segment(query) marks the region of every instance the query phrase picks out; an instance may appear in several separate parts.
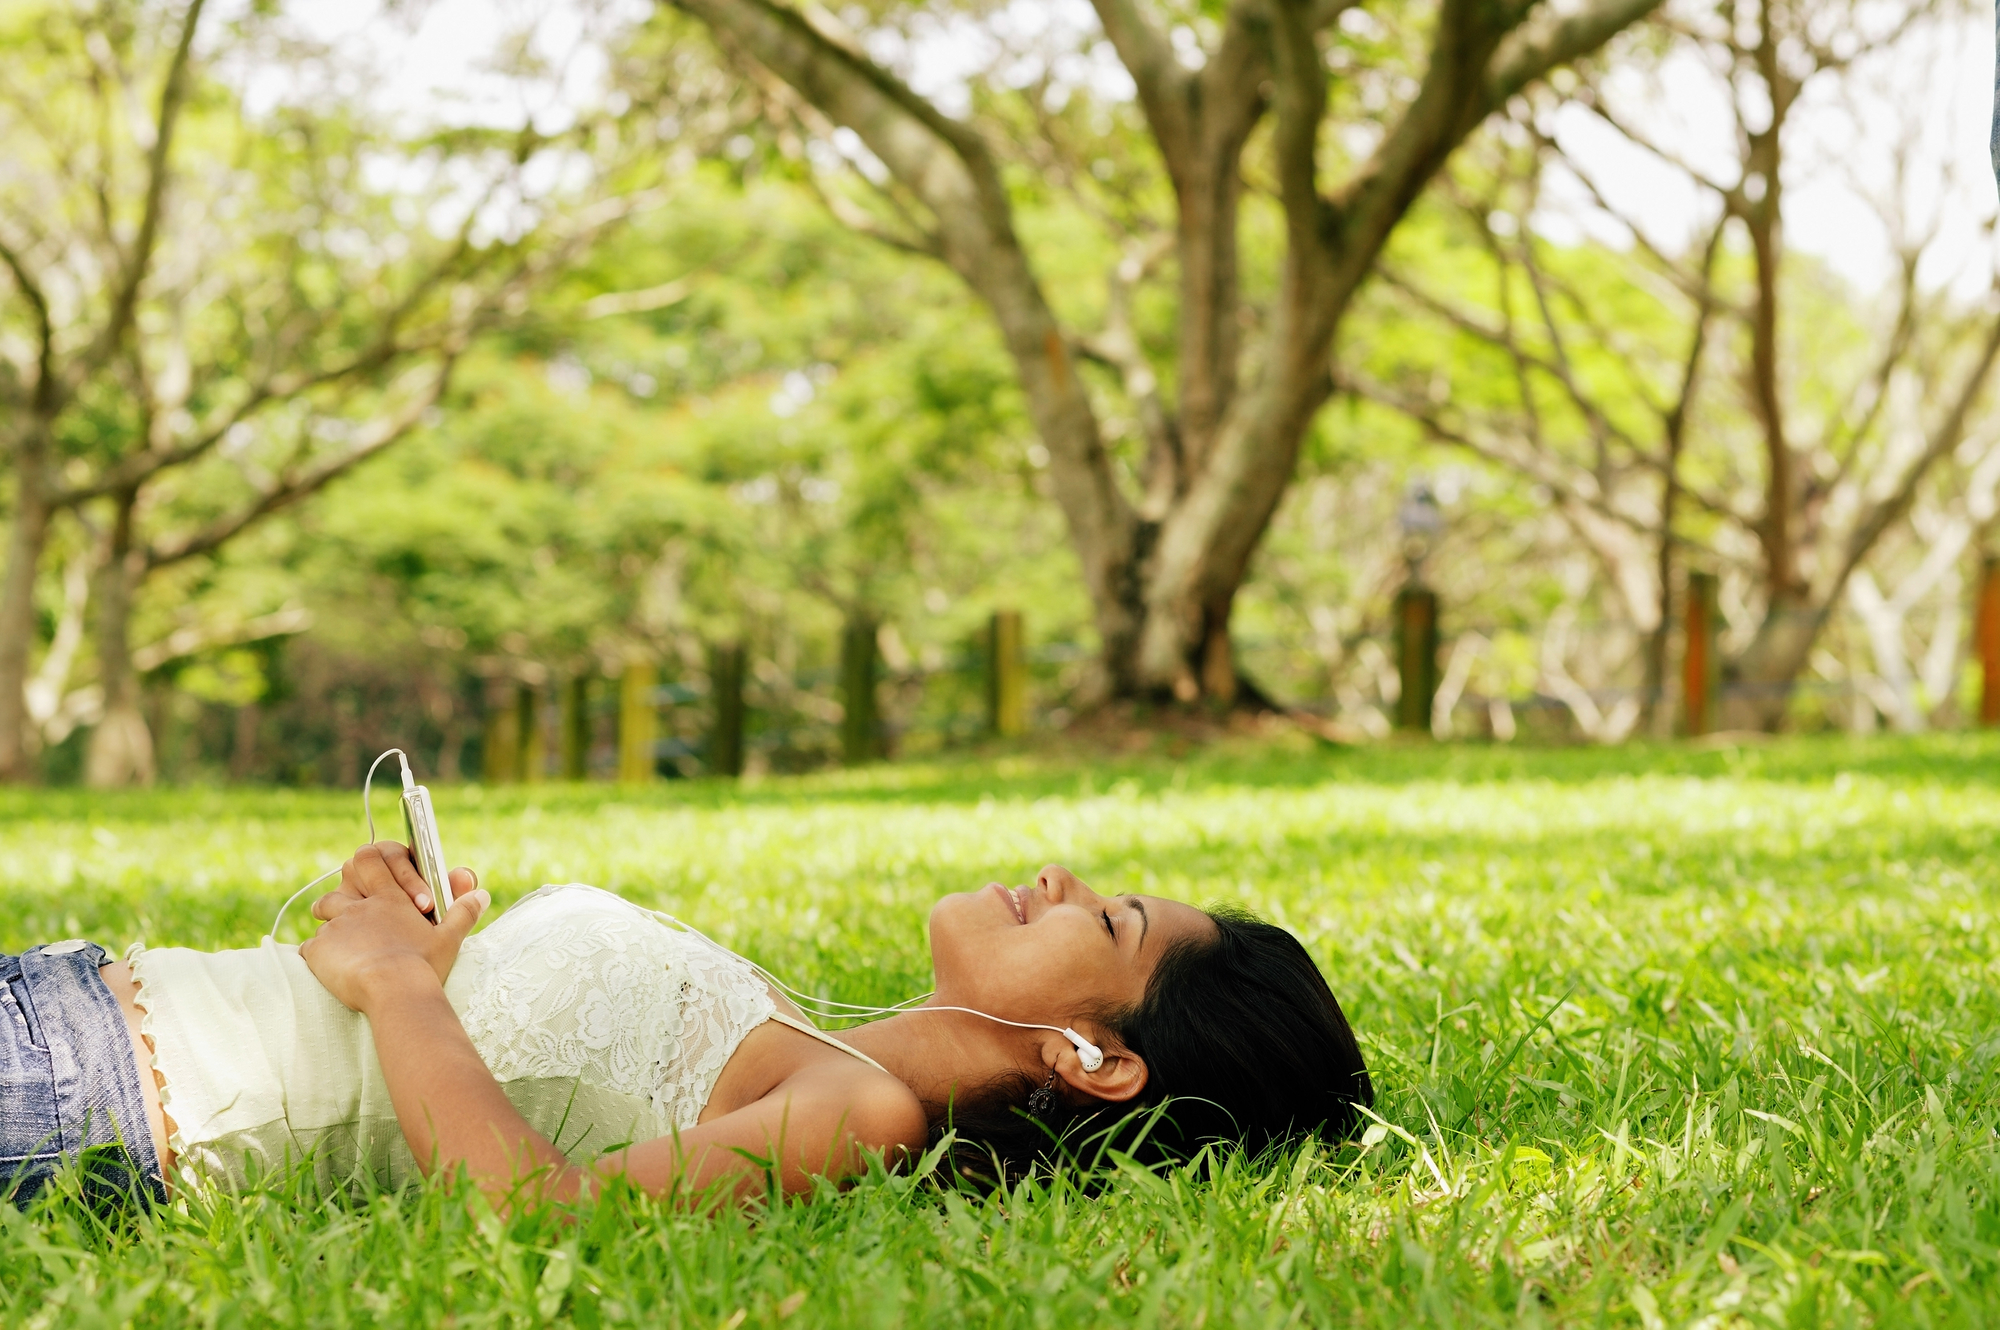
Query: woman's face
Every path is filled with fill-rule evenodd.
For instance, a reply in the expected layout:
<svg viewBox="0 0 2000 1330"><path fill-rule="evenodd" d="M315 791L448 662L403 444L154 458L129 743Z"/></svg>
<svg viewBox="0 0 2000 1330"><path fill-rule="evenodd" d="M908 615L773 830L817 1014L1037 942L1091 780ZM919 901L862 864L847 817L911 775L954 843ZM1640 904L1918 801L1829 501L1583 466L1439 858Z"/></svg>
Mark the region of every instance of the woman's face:
<svg viewBox="0 0 2000 1330"><path fill-rule="evenodd" d="M1180 939L1213 937L1214 925L1205 913L1185 904L1148 896L1100 896L1063 867L1052 865L1041 870L1033 884L1011 888L994 882L976 892L947 895L932 909L930 927L938 1003L969 1007L1007 1020L1072 1025L1091 1013L1138 1005L1159 959Z"/></svg>

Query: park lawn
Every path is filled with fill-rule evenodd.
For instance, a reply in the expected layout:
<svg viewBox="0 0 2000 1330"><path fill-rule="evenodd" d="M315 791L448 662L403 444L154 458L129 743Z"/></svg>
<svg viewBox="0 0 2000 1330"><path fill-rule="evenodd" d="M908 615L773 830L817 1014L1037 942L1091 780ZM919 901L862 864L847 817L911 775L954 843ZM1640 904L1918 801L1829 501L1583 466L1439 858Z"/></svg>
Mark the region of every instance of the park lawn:
<svg viewBox="0 0 2000 1330"><path fill-rule="evenodd" d="M433 1191L320 1200L274 1187L244 1198L190 1195L163 1213L106 1230L60 1199L21 1217L0 1206L0 1324L498 1324L1095 1326L2000 1324L2000 1078L1996 946L2000 741L1946 735L1915 740L1804 739L1742 749L1332 751L1280 744L1093 762L1056 752L746 784L439 790L445 845L505 901L543 881L590 880L678 914L781 972L850 1001L895 1000L923 987L922 919L935 895L1062 861L1100 888L1245 904L1297 931L1325 966L1374 1068L1383 1130L1262 1160L1213 1158L1161 1175L1117 1169L1093 1191L1067 1176L998 1195L960 1195L927 1178L877 1177L843 1194L711 1218L664 1212L630 1196L504 1222ZM250 945L286 894L362 839L354 793L158 791L111 798L48 791L0 793L0 949L79 934L110 944Z"/></svg>

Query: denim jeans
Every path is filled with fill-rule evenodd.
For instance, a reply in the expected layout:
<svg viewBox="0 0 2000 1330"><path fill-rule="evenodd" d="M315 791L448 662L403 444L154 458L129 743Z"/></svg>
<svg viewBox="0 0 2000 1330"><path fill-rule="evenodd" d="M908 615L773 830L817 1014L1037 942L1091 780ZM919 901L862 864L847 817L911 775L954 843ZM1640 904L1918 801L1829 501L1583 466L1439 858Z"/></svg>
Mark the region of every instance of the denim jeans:
<svg viewBox="0 0 2000 1330"><path fill-rule="evenodd" d="M24 1207L65 1164L79 1162L84 1193L94 1206L122 1200L165 1201L162 1170L154 1148L133 1046L120 1004L97 973L107 954L93 944L72 941L31 948L19 955L0 954L0 1196Z"/></svg>

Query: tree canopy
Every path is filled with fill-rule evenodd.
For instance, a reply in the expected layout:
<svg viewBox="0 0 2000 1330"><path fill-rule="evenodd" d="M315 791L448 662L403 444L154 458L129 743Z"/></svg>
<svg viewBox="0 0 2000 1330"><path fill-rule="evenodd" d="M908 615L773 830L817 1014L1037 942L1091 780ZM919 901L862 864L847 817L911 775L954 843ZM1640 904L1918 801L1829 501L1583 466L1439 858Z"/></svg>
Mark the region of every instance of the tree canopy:
<svg viewBox="0 0 2000 1330"><path fill-rule="evenodd" d="M446 770L464 770L494 709L647 661L692 697L719 643L745 647L765 762L829 757L842 628L874 624L905 744L940 742L975 697L980 634L994 609L1025 607L1046 655L1039 705L1071 711L1121 696L1313 711L1343 737L1382 730L1396 700L1391 603L1413 577L1444 594L1439 730L1510 736L1529 723L1604 739L1673 723L1677 598L1690 570L1721 575L1725 651L1752 723L1926 723L1952 715L1967 638L1958 608L2000 480L1986 404L1999 324L1978 290L1924 275L1938 228L1907 225L1893 282L1877 291L1788 245L1781 180L1798 187L1820 119L1888 53L1956 21L1947 8L1887 19L1825 0L1770 7L1731 27L1722 9L1350 6L1102 4L1027 27L991 7L687 5L610 32L601 84L554 128L413 122L384 114L273 10L210 15L201 3L9 10L4 40L20 76L0 98L0 357L9 565L0 611L0 757L13 773L114 782L168 772L347 781L362 742L418 732ZM1691 164L1641 129L1650 79L1695 60L1739 116L1735 165ZM1595 175L1579 116L1690 177L1693 230L1664 239ZM241 71L291 70L289 95L256 95ZM946 48L978 52L945 78L924 62ZM1759 120L1754 79L1787 93Z"/></svg>

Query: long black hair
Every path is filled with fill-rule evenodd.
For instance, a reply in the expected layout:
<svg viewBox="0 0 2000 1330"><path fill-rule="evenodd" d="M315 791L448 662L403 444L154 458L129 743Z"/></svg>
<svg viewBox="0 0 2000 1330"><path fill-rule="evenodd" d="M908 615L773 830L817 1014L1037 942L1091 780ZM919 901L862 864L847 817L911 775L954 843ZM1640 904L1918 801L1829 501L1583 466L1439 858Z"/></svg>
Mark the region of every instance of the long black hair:
<svg viewBox="0 0 2000 1330"><path fill-rule="evenodd" d="M955 1161L962 1173L1004 1179L1045 1161L1096 1153L1108 1144L1154 1158L1184 1157L1207 1142L1233 1142L1253 1155L1281 1142L1309 1135L1338 1140L1356 1126L1356 1105L1373 1106L1373 1087L1352 1030L1324 978L1301 943L1287 931L1237 909L1210 910L1215 936L1181 940L1162 957L1136 1007L1095 1014L1124 1047L1144 1060L1150 1074L1143 1093L1127 1104L1072 1107L1058 1097L1040 1114L1029 1111L1029 1098L1040 1086L1015 1072L960 1094L939 1130L956 1133Z"/></svg>

